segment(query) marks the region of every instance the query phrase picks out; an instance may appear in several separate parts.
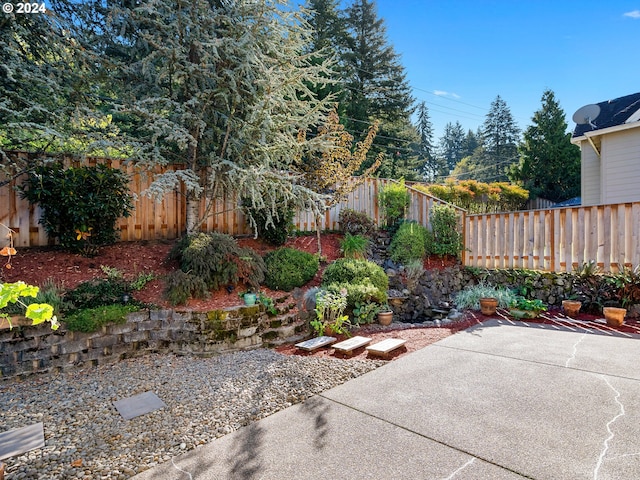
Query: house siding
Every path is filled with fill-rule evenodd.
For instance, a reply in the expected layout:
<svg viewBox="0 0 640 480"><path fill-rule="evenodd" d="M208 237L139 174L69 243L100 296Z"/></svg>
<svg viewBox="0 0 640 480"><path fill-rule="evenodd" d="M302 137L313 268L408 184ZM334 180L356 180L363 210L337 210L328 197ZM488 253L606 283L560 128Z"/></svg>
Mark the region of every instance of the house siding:
<svg viewBox="0 0 640 480"><path fill-rule="evenodd" d="M602 185L601 204L640 201L640 136L637 129L633 129L602 136L602 158L605 159L602 171Z"/></svg>
<svg viewBox="0 0 640 480"><path fill-rule="evenodd" d="M581 141L581 185L582 205L596 205L601 203L601 183L600 160L596 153L591 146L588 141Z"/></svg>

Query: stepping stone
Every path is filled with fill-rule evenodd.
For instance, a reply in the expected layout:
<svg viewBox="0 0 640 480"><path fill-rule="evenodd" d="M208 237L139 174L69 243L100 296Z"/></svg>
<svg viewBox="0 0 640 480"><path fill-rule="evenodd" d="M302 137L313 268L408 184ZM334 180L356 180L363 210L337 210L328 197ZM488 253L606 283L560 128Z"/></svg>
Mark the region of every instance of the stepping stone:
<svg viewBox="0 0 640 480"><path fill-rule="evenodd" d="M43 423L38 423L32 425L7 431L0 434L0 460L23 454L31 450L44 447L45 443L44 438Z"/></svg>
<svg viewBox="0 0 640 480"><path fill-rule="evenodd" d="M367 351L372 354L380 356L384 358L388 358L390 353L405 344L407 340L399 339L389 338L368 347L367 346Z"/></svg>
<svg viewBox="0 0 640 480"><path fill-rule="evenodd" d="M130 420L138 416L152 412L166 406L158 396L152 392L148 391L140 394L129 397L113 402L114 406L124 419Z"/></svg>
<svg viewBox="0 0 640 480"><path fill-rule="evenodd" d="M335 342L338 338L327 336L321 336L294 345L298 348L307 351L313 351L324 346L329 345Z"/></svg>
<svg viewBox="0 0 640 480"><path fill-rule="evenodd" d="M345 354L351 355L354 350L368 344L373 340L371 338L359 336L356 336L346 340L333 345L333 348Z"/></svg>

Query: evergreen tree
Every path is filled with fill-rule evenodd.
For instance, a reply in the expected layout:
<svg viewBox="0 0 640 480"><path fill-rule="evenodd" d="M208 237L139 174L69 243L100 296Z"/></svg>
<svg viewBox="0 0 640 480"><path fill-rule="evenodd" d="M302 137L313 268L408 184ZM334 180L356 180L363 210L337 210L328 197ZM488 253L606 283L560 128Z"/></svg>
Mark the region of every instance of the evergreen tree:
<svg viewBox="0 0 640 480"><path fill-rule="evenodd" d="M462 126L457 120L455 124L448 122L445 126L444 133L440 140L440 156L444 161L447 174L453 170L458 162L463 158L465 152L464 148L465 136Z"/></svg>
<svg viewBox="0 0 640 480"><path fill-rule="evenodd" d="M419 137L419 142L417 148L419 158L422 164L422 171L423 177L426 181L433 182L437 176L441 174L443 169L435 150L433 126L429 114L428 108L426 102L422 101L417 108L417 123L416 127Z"/></svg>
<svg viewBox="0 0 640 480"><path fill-rule="evenodd" d="M480 146L480 142L479 138L472 130L468 130L467 134L463 142L462 151L463 157L467 157L473 155L474 151Z"/></svg>
<svg viewBox="0 0 640 480"><path fill-rule="evenodd" d="M367 0L356 0L346 11L346 24L348 33L347 50L344 56L346 75L345 81L348 92L346 103L347 125L349 130L361 138L373 121L380 121L380 130L369 156L368 165L383 150L386 154L379 174L397 176L403 171L414 171L419 169L416 153L410 148L410 143L416 140L415 132L410 119L413 109L414 100L399 56L388 42L383 19L377 17L375 1Z"/></svg>
<svg viewBox="0 0 640 480"><path fill-rule="evenodd" d="M343 117L345 113L341 106L345 96L345 91L341 79L345 76L343 59L347 46L347 36L345 20L338 8L338 0L308 0L305 9L304 17L312 31L309 37L309 42L305 50L313 54L312 62L320 64L329 59L335 63L334 71L333 80L324 85L317 84L308 86L311 90L315 91L319 98L325 98L329 96L339 104L339 112Z"/></svg>
<svg viewBox="0 0 640 480"><path fill-rule="evenodd" d="M546 90L541 97L542 108L534 113L533 122L524 132L523 141L519 147L520 159L519 164L513 165L510 175L511 180L521 182L525 189L529 190L533 198L540 197L557 202L580 195L580 151L578 147L570 142L571 134L567 132L567 125L564 112L555 98L554 91Z"/></svg>
<svg viewBox="0 0 640 480"><path fill-rule="evenodd" d="M161 196L167 191L182 187L187 194L187 233L196 232L208 214L215 213L215 199L223 192L235 192L253 207L275 213L278 202L285 201L296 207L321 209L324 197L299 184L291 170L298 152L319 140L314 138L301 143L298 138L299 130L315 129L322 123L330 107L329 100L318 100L310 85L325 83L331 72L328 63L313 63L303 49L310 44L310 28L298 14L290 10L285 2L242 0L233 1L181 0L158 0L140 3L121 0L106 3L97 0L83 3L84 24L93 34L85 46L102 54L102 69L117 86L119 97L112 99L113 109L128 126L127 134L120 137L121 147L138 166L154 169L159 166L172 166L163 173L155 176L148 194ZM206 207L200 210L201 198L206 198Z"/></svg>
<svg viewBox="0 0 640 480"><path fill-rule="evenodd" d="M34 168L52 153L62 151L85 152L92 140L92 133L108 126L108 118L94 112L88 86L84 79L86 58L75 39L71 36L69 24L51 11L46 14L3 14L0 18L0 186L21 173ZM8 152L18 150L27 151L33 154L28 160Z"/></svg>
<svg viewBox="0 0 640 480"><path fill-rule="evenodd" d="M482 138L485 154L480 165L488 176L482 181L507 181L507 173L511 164L517 163L517 147L520 131L505 101L498 95L492 103L482 128Z"/></svg>

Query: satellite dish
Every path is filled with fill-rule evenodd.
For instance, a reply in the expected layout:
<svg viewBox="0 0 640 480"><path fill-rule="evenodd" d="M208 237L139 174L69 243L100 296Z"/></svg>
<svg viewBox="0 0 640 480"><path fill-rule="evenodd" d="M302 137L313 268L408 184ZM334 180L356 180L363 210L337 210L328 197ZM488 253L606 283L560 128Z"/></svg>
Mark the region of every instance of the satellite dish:
<svg viewBox="0 0 640 480"><path fill-rule="evenodd" d="M580 125L585 124L589 124L592 128L596 128L596 126L593 122L598 116L601 110L599 105L595 104L590 104L582 107L577 110L574 114L572 118L575 123Z"/></svg>

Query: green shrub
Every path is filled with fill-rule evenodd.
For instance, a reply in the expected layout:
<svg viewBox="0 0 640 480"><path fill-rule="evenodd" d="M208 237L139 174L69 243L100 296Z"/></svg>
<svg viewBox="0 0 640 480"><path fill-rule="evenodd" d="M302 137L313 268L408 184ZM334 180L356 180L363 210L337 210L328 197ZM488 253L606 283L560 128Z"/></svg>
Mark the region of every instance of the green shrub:
<svg viewBox="0 0 640 480"><path fill-rule="evenodd" d="M303 286L313 278L319 269L319 260L317 256L296 249L285 247L268 253L265 257L266 273L265 283L270 289L277 290L291 291L294 288Z"/></svg>
<svg viewBox="0 0 640 480"><path fill-rule="evenodd" d="M295 213L294 209L287 205L284 201L280 202L274 212L270 212L265 209L258 209L247 206L247 201L243 201L245 205L244 209L247 215L253 218L258 237L273 245L279 246L284 244L289 236L295 228L295 226L292 221L294 217Z"/></svg>
<svg viewBox="0 0 640 480"><path fill-rule="evenodd" d="M384 186L379 195L379 202L385 221L386 227L393 228L397 225L399 221L405 217L406 211L410 203L410 196L403 179L399 182L391 182Z"/></svg>
<svg viewBox="0 0 640 480"><path fill-rule="evenodd" d="M165 284L164 297L173 305L182 305L186 303L189 298L206 298L209 293L208 288L203 279L195 275L181 271L183 270L176 270L168 275L165 280Z"/></svg>
<svg viewBox="0 0 640 480"><path fill-rule="evenodd" d="M401 224L398 230L393 237L390 246L390 256L392 260L403 264L407 264L413 261L423 259L426 254L427 229L421 225L414 222L406 222Z"/></svg>
<svg viewBox="0 0 640 480"><path fill-rule="evenodd" d="M114 304L119 304L123 302L123 298L131 294L131 287L124 279L110 278L104 279L95 279L80 283L73 289L67 292L65 296L66 301L71 304L70 308L77 310L81 309L85 309Z"/></svg>
<svg viewBox="0 0 640 480"><path fill-rule="evenodd" d="M126 322L126 318L127 314L137 311L139 307L132 305L107 305L99 307L78 310L66 316L63 320L69 330L88 333L97 331L104 325L111 323L121 324Z"/></svg>
<svg viewBox="0 0 640 480"><path fill-rule="evenodd" d="M374 286L370 281L366 280L361 283L349 283L345 282L328 284L325 288L331 292L337 293L345 289L347 293L347 304L350 309L355 308L357 304L371 302L379 304L384 304L387 300L387 291Z"/></svg>
<svg viewBox="0 0 640 480"><path fill-rule="evenodd" d="M361 235L351 235L350 233L346 233L345 237L340 243L342 253L345 258L358 259L364 259L368 244L369 243L367 238Z"/></svg>
<svg viewBox="0 0 640 480"><path fill-rule="evenodd" d="M21 195L28 200L30 204L39 204L42 210L41 223L50 239L58 239L62 247L87 254L94 254L96 246L111 244L118 240L119 232L116 226L117 218L129 216L133 206L128 184L129 180L124 171L103 165L65 168L59 163L37 166L20 189Z"/></svg>
<svg viewBox="0 0 640 480"><path fill-rule="evenodd" d="M375 229L375 225L373 219L363 212L359 212L353 209L345 208L340 211L339 219L340 228L343 234L362 235L366 236L372 233Z"/></svg>
<svg viewBox="0 0 640 480"><path fill-rule="evenodd" d="M323 274L322 283L326 285L333 283L340 283L344 282L361 284L367 281L381 290L388 290L388 278L382 268L373 262L367 260L347 259L338 259L327 266Z"/></svg>
<svg viewBox="0 0 640 480"><path fill-rule="evenodd" d="M39 304L50 304L53 308L53 314L59 317L62 311L67 310L68 306L65 300L65 292L63 287L52 279L48 279L43 283L35 297L26 296L21 298L20 302L27 306L34 303ZM17 302L10 303L0 311L0 313L5 313L11 315L22 315L24 312L24 307Z"/></svg>
<svg viewBox="0 0 640 480"><path fill-rule="evenodd" d="M226 285L244 282L257 289L264 280L265 266L263 259L251 249L240 247L232 236L218 233L201 233L190 236L186 236L177 243L169 254L169 258L178 260L181 270L201 279L208 288L216 290Z"/></svg>
<svg viewBox="0 0 640 480"><path fill-rule="evenodd" d="M464 249L463 237L461 231L459 217L455 208L449 205L440 205L436 204L431 208L430 219L432 229L427 236L427 253L442 256L449 255L458 257Z"/></svg>

